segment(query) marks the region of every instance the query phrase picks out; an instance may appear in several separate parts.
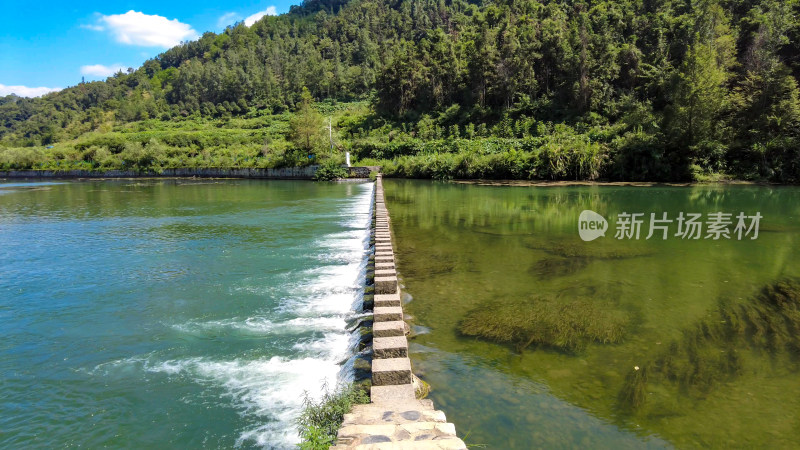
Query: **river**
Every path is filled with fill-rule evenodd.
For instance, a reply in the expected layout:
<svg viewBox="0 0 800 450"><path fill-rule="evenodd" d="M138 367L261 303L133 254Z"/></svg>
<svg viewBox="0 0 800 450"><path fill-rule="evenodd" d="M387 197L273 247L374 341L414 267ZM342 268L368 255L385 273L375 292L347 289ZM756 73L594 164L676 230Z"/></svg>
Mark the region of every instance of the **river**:
<svg viewBox="0 0 800 450"><path fill-rule="evenodd" d="M354 343L345 327L362 301L373 185L250 180L155 180L139 179L80 182L0 182L0 380L0 447L208 447L215 448L246 447L291 448L298 440L295 424L305 390L318 397L324 383L332 386L353 376L349 361Z"/></svg>
<svg viewBox="0 0 800 450"><path fill-rule="evenodd" d="M800 187L736 185L680 186L499 186L386 179L384 191L394 230L397 266L416 336L411 340L410 355L416 373L432 385L431 399L445 412L467 444L483 444L490 448L600 448L793 447L800 439L800 316L798 312L800 264ZM579 217L585 209L601 214L610 224L604 236L585 243L579 235ZM680 215L699 214L705 227L697 240L677 235ZM641 235L616 234L623 214L644 214ZM730 214L729 237L708 235L709 214ZM740 240L735 230L741 212L748 230L756 214L761 216L756 240L753 229ZM666 236L658 227L648 240L650 217L670 220ZM794 302L780 303L776 292L790 292Z"/></svg>

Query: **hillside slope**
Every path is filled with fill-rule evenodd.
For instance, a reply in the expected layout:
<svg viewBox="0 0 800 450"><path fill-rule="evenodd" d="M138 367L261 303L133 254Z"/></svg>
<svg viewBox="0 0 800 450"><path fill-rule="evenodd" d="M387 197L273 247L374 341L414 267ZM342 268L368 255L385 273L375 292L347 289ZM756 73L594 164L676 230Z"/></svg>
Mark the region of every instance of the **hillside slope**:
<svg viewBox="0 0 800 450"><path fill-rule="evenodd" d="M323 158L338 158L341 149L350 149L359 159L382 164L390 174L425 177L594 178L668 180L726 176L787 182L800 181L800 1L764 0L488 1L476 4L461 0L307 1L281 16L265 17L250 27L240 24L170 49L138 68L101 82L85 83L38 99L0 98L0 168L104 168L124 166L155 168L179 165L296 165ZM333 153L330 146L322 115L330 117L337 137ZM297 139L300 120L305 119L307 137ZM306 87L311 98L302 99Z"/></svg>

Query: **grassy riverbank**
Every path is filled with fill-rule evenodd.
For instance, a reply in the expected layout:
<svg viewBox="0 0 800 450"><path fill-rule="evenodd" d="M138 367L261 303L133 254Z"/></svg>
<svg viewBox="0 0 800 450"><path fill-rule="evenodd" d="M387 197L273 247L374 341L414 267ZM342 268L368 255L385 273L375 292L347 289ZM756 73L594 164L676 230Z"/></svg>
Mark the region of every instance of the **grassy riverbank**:
<svg viewBox="0 0 800 450"><path fill-rule="evenodd" d="M376 116L367 101L345 103L327 101L311 104L311 113L318 124L331 120L332 129L329 135L324 127L309 133L314 142L308 149L298 145L298 123L304 119L303 111L272 113L255 109L236 117L207 118L199 115L168 120L150 119L127 123L103 122L93 130L47 146L17 147L0 145L0 170L121 170L158 171L176 168L269 168L296 167L323 162L344 162L344 151L351 152L353 164L380 166L388 177L447 179L680 181L726 181L734 179L791 183L800 181L800 151L774 158L768 171L762 171L764 161L724 165L715 172L698 164L681 165L671 160L658 145L654 136L632 131L622 124L589 125L542 122L522 126L518 121L510 125L498 124L491 128L453 125L446 131L441 125L447 118L416 122L393 122Z"/></svg>

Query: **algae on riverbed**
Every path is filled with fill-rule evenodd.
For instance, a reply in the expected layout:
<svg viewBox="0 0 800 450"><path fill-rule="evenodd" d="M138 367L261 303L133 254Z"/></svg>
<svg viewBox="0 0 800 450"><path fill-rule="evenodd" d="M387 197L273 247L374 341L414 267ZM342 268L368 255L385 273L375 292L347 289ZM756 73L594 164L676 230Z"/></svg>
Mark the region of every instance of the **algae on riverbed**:
<svg viewBox="0 0 800 450"><path fill-rule="evenodd" d="M409 355L435 389L430 396L460 430L470 430L470 440L498 448L529 448L532 442L542 446L568 448L577 447L631 448L675 446L679 448L792 447L800 440L800 386L791 349L771 353L766 345L734 344L739 361L723 359L725 346L711 346L696 353L697 365L715 377L699 378L691 393L681 392L681 386L650 370L650 365L699 322L714 322L722 298L730 308L754 302L752 293L787 277L800 277L800 237L796 224L800 214L800 189L792 187L732 186L653 187L637 188L616 186L490 187L385 179L387 206L391 212L398 271L412 300L404 310L429 331L414 338ZM764 218L758 240L684 240L671 234L666 240L647 239L644 227L640 240L615 240L612 225L606 236L591 242L581 242L576 222L583 209L592 209L610 220L619 212L668 212L674 218L680 212L760 212ZM490 315L494 312L525 323L525 317L514 317L520 309L502 309L504 304L525 304L531 299L547 299L558 304L590 299L595 309L626 318L621 341L603 344L589 338L580 352L533 341L521 354L514 349L525 345L531 335L504 341L462 333L466 324L507 339L511 329ZM643 402L637 411L621 407L632 400ZM784 340L764 337L762 342L778 344ZM727 367L744 367L729 377ZM628 401L619 394L628 383ZM438 268L437 256L450 256ZM645 378L644 383L625 380L629 377ZM630 432L638 445L630 444Z"/></svg>
<svg viewBox="0 0 800 450"><path fill-rule="evenodd" d="M469 312L460 324L460 332L467 336L476 336L502 343L509 343L515 346L517 351L521 351L534 344L540 346L572 352L582 351L590 342L609 343L621 342L627 317L623 312L599 308L593 301L584 299L561 301L557 299L537 297L538 298L490 302Z"/></svg>
<svg viewBox="0 0 800 450"><path fill-rule="evenodd" d="M780 358L789 359L791 371L796 371L800 352L800 280L787 278L768 285L749 302L721 302L720 307L685 331L682 338L673 342L654 359L643 367L635 367L626 379L618 397L622 410L637 411L645 406L648 383L660 383L674 386L677 395L685 395L696 398L705 398L716 386L734 379L747 369L748 361L766 366Z"/></svg>

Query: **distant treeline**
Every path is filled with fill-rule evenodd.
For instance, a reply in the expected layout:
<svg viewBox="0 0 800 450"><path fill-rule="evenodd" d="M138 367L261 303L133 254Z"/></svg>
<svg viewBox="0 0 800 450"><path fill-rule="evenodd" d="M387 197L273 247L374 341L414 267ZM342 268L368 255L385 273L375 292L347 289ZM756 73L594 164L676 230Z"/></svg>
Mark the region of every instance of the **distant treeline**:
<svg viewBox="0 0 800 450"><path fill-rule="evenodd" d="M64 164L102 164L84 151L93 145L104 156L122 153L132 130L143 134L149 127L182 129L205 136L156 136L139 143L145 153L151 143L176 165L189 158L197 165L240 163L238 156L220 160L216 154L241 154L250 165L301 165L310 160L305 154L334 157L345 148L397 175L434 177L577 178L672 180L726 176L787 182L800 182L800 0L769 0L465 1L461 0L312 0L292 8L289 14L264 18L249 27L241 23L173 48L137 68L100 82L85 83L38 99L0 98L0 167L47 165L56 160L47 150L62 151ZM330 145L320 113L333 117L335 152L324 152ZM216 136L233 123L240 137ZM122 164L120 158L106 157L106 165ZM97 136L116 132L107 144ZM26 158L20 157L25 148L37 148ZM273 128L260 132L260 120ZM139 165L158 165L144 157Z"/></svg>

